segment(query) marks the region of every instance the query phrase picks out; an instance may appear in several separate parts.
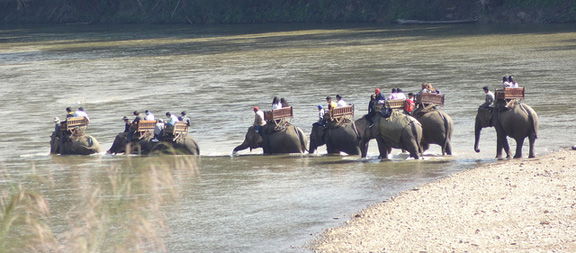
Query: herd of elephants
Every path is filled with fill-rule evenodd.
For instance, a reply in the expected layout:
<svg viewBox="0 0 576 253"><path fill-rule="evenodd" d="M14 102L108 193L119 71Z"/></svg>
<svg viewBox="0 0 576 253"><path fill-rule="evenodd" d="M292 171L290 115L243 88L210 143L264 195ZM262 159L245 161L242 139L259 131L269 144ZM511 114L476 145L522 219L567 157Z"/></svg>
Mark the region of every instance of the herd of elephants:
<svg viewBox="0 0 576 253"><path fill-rule="evenodd" d="M443 155L452 155L452 149L450 143L454 125L450 116L435 106L417 103L413 112L409 115L402 110L389 110L388 114L377 113L369 118L367 114L354 121L350 118L330 119L323 124L314 124L308 139L305 133L298 127L284 120L269 119L267 124L262 127L261 131L256 131L254 126L249 127L243 142L233 149L234 153L242 150L262 148L264 154L301 153L307 152L314 153L318 147L325 145L329 154L344 152L349 155L359 155L366 158L369 140L375 139L378 146L380 158L387 159L392 147L409 152L411 157L418 159L431 144L440 145ZM516 100L497 99L491 108L479 108L475 121L475 139L474 150L481 152L478 147L481 129L487 127L494 127L497 134L497 158L501 158L503 149L507 158L511 157L507 137L516 140L516 151L514 158L522 158L522 147L526 136L529 141L529 157L534 157L534 144L537 137L538 115L531 107ZM125 132L117 135L108 153L115 154L123 153L144 155L157 152L162 153L199 155L200 151L197 143L187 134L173 138L155 139L152 132L145 132L129 140ZM63 138L55 131L51 140L51 153L84 155L102 152L99 144L95 138L79 130Z"/></svg>

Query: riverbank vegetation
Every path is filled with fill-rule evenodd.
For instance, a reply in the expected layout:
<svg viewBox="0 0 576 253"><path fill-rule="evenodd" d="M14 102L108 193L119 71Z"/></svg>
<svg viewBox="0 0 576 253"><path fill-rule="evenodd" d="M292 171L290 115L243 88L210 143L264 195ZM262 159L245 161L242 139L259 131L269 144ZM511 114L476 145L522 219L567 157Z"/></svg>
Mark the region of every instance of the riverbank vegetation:
<svg viewBox="0 0 576 253"><path fill-rule="evenodd" d="M5 23L107 23L202 24L267 23L305 22L318 23L365 22L394 23L396 19L439 20L456 20L476 18L482 23L576 23L576 2L572 0L488 0L462 1L434 0L317 0L142 0L117 1L113 0L0 0L0 22Z"/></svg>
<svg viewBox="0 0 576 253"><path fill-rule="evenodd" d="M169 229L164 210L176 200L182 183L198 175L197 158L189 156L163 156L159 157L126 158L126 166L111 166L102 171L93 171L89 169L70 169L68 174L59 174L57 179L50 171L37 171L34 166L31 173L19 172L26 175L18 178L10 177L6 168L0 168L0 252L129 252L166 251L163 236ZM69 194L74 196L65 196L61 194Z"/></svg>

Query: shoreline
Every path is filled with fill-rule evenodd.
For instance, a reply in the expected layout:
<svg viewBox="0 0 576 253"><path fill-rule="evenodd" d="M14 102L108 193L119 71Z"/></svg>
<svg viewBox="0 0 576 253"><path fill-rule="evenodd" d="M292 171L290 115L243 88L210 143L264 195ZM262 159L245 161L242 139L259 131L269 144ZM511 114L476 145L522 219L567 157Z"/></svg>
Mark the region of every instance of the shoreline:
<svg viewBox="0 0 576 253"><path fill-rule="evenodd" d="M334 252L463 251L516 251L535 250L576 251L576 151L564 150L531 159L515 159L500 161L457 173L450 176L404 192L388 200L371 205L355 214L341 226L324 230L315 240L307 244L305 248L318 252Z"/></svg>

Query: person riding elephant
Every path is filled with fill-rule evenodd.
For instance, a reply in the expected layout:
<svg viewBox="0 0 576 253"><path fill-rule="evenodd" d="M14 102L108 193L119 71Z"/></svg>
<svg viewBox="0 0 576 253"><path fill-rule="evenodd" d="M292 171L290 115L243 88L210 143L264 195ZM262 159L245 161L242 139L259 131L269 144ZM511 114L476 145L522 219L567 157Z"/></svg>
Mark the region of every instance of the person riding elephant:
<svg viewBox="0 0 576 253"><path fill-rule="evenodd" d="M254 125L249 127L244 140L241 144L234 148L233 153L249 148L250 150L258 148L263 148L263 154L270 154L293 153L302 153L306 151L306 144L307 140L305 134L300 128L288 123L282 129L274 129L277 127L273 124L266 124L262 127L260 135L256 130Z"/></svg>
<svg viewBox="0 0 576 253"><path fill-rule="evenodd" d="M50 151L51 154L69 155L88 155L101 152L101 148L99 143L93 136L85 134L83 131L79 131L72 133L65 133L53 131L50 143L51 148Z"/></svg>
<svg viewBox="0 0 576 253"><path fill-rule="evenodd" d="M479 107L475 120L475 137L474 150L480 153L479 144L479 139L482 128L489 127L494 127L497 135L497 146L496 158L501 158L503 148L506 153L506 159L511 157L508 142L506 136L513 138L516 142L516 152L514 158L522 158L522 149L525 138L528 137L529 141L529 158L535 157L534 148L537 137L538 123L538 115L531 107L525 104L521 104L516 101L512 101L508 103L504 100L497 100L495 107L486 109Z"/></svg>
<svg viewBox="0 0 576 253"><path fill-rule="evenodd" d="M342 152L346 153L349 155L358 155L361 153L360 146L360 141L359 134L353 122L347 122L333 127L330 123L327 127L317 124L313 124L312 130L310 136L309 153L314 153L319 146L326 144L327 152L331 154Z"/></svg>
<svg viewBox="0 0 576 253"><path fill-rule="evenodd" d="M376 139L379 148L380 158L387 159L392 147L408 151L412 157L418 160L422 152L421 146L422 134L422 128L420 123L414 118L399 112L393 109L389 117L384 117L379 113L375 115L373 119L374 125L370 127L370 122L364 117L354 121L361 138L360 142L360 146L362 157L366 157L368 148L368 144L371 139Z"/></svg>
<svg viewBox="0 0 576 253"><path fill-rule="evenodd" d="M446 113L434 107L420 107L413 111L412 116L416 118L421 123L423 134L421 145L423 151L428 150L430 144L436 144L440 146L442 150L442 155L452 155L451 146L451 138L454 128L454 124L450 116Z"/></svg>

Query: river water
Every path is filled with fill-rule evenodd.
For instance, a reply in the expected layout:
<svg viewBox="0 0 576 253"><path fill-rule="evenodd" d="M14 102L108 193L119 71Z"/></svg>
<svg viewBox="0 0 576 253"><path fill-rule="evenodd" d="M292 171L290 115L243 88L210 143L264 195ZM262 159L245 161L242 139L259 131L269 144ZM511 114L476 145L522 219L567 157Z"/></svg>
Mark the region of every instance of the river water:
<svg viewBox="0 0 576 253"><path fill-rule="evenodd" d="M493 129L484 129L480 142L481 154L473 151L473 124L476 108L484 101L483 86L500 87L502 76L514 75L519 84L527 89L525 101L541 116L536 151L538 156L576 144L572 122L576 115L572 102L576 94L576 25L462 25L440 26L318 25L291 25L162 26L136 25L81 25L0 27L0 115L4 134L0 141L0 165L4 175L0 181L4 194L18 184L45 197L51 212L45 219L48 229L63 248L74 249L74 238L89 237L90 233L98 235L93 250L106 251L123 246L133 250L136 244L146 250L163 249L171 251L300 251L324 229L341 224L355 212L377 202L384 201L398 193L478 165L495 161L495 134ZM295 107L292 122L308 133L317 116L316 104L325 104L325 96L341 94L346 101L356 105L356 119L365 113L370 94L377 86L386 92L397 86L408 92L416 92L422 82L430 82L447 96L444 109L454 119L453 156L441 158L438 146L432 146L423 160L411 160L396 150L390 161L379 161L373 142L367 159L344 156L326 156L324 147L319 148L321 154L262 156L260 150L242 151L239 156L231 156L232 149L242 142L246 130L253 121L252 107L270 108L273 96L284 97ZM158 116L171 112L187 111L193 122L190 135L200 144L201 157L142 157L100 154L85 157L49 155L49 136L53 128L52 117L64 118L64 108L83 106L91 117L88 133L98 139L105 151L110 147L115 135L123 130L122 115L130 116L133 110L150 110ZM89 219L87 210L103 214ZM15 239L14 245L27 244L26 239ZM128 235L139 235L140 240L131 240ZM85 224L100 224L89 229ZM24 228L15 225L14 232Z"/></svg>

